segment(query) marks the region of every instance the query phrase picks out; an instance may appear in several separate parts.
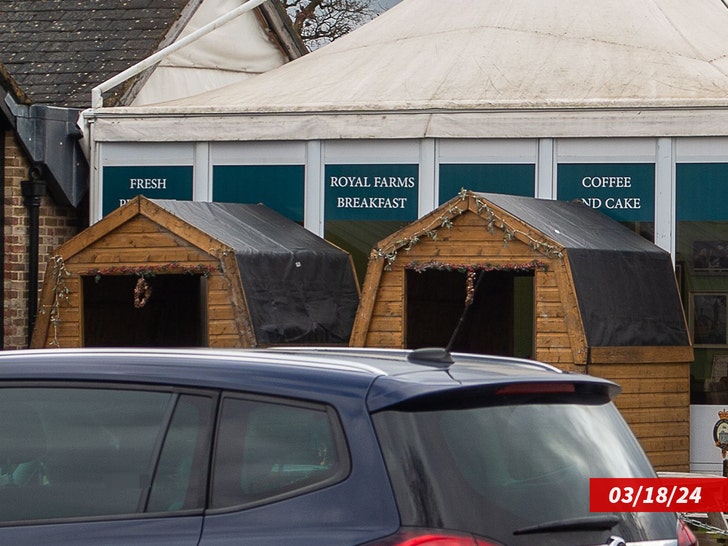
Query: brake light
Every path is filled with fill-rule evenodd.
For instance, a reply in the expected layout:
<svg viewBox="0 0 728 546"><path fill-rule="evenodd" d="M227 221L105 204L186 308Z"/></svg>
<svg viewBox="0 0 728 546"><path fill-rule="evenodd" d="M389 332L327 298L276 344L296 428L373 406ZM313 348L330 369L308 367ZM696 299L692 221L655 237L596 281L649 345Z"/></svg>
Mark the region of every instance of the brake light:
<svg viewBox="0 0 728 546"><path fill-rule="evenodd" d="M501 387L496 390L496 394L503 395L526 394L555 393L574 393L576 389L574 384L570 383L526 383L522 384L514 384Z"/></svg>
<svg viewBox="0 0 728 546"><path fill-rule="evenodd" d="M684 521L678 519L677 535L678 533L678 546L698 546L698 541L696 537Z"/></svg>
<svg viewBox="0 0 728 546"><path fill-rule="evenodd" d="M474 537L470 535L450 533L446 534L438 532L425 530L405 530L383 539L368 544L365 546L501 546L497 543L488 541Z"/></svg>

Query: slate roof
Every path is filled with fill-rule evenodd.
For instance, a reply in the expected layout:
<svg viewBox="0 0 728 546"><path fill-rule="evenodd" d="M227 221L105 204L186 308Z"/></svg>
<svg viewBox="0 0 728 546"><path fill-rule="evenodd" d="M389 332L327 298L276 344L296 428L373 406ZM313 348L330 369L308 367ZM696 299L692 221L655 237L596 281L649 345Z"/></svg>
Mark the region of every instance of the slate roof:
<svg viewBox="0 0 728 546"><path fill-rule="evenodd" d="M6 70L31 103L72 108L85 108L89 106L93 87L115 75L157 50L170 31L181 18L188 15L185 6L196 3L189 0L1 0L0 5L0 59Z"/></svg>

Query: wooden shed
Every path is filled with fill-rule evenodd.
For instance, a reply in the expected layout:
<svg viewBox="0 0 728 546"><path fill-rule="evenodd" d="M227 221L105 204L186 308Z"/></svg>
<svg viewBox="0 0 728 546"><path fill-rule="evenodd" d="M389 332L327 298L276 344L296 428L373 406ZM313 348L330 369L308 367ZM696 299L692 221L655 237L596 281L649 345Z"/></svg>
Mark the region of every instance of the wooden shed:
<svg viewBox="0 0 728 546"><path fill-rule="evenodd" d="M415 348L425 346L447 346L454 350L536 358L566 371L586 373L611 379L624 388L616 403L658 470L689 471L689 369L693 353L670 255L621 224L580 203L464 191L455 198L380 242L371 254L350 342L353 346Z"/></svg>
<svg viewBox="0 0 728 546"><path fill-rule="evenodd" d="M347 344L359 299L359 287L350 255L264 205L155 200L138 196L59 247L48 262L31 346L36 347L184 346L251 347L279 344Z"/></svg>

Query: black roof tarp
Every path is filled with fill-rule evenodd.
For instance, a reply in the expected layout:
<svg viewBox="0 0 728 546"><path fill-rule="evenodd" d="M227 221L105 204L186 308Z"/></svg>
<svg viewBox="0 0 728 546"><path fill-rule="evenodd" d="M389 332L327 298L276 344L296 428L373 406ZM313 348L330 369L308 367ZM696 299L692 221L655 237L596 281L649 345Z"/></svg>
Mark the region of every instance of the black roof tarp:
<svg viewBox="0 0 728 546"><path fill-rule="evenodd" d="M563 247L568 257L588 345L596 347L623 346L688 346L690 343L670 255L655 245L609 217L579 202L569 202L496 194L478 193L478 195L522 221Z"/></svg>
<svg viewBox="0 0 728 546"><path fill-rule="evenodd" d="M263 205L256 204L218 203L164 200L151 200L156 204L234 250L250 316L258 345L293 343L347 344L349 339L359 300L356 277L348 254L294 222Z"/></svg>

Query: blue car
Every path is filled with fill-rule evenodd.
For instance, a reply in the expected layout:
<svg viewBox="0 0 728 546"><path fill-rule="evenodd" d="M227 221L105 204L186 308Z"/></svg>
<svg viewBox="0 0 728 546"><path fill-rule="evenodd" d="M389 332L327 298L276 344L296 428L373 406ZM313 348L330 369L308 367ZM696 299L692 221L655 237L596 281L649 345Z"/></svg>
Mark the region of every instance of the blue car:
<svg viewBox="0 0 728 546"><path fill-rule="evenodd" d="M527 360L448 353L438 348L409 351L337 348L276 348L255 350L100 349L13 351L0 353L0 544L60 545L427 546L581 546L590 545L689 546L698 543L674 513L589 513L589 477L655 477L652 466L611 401L619 389L615 384L595 377L561 373L551 366Z"/></svg>

